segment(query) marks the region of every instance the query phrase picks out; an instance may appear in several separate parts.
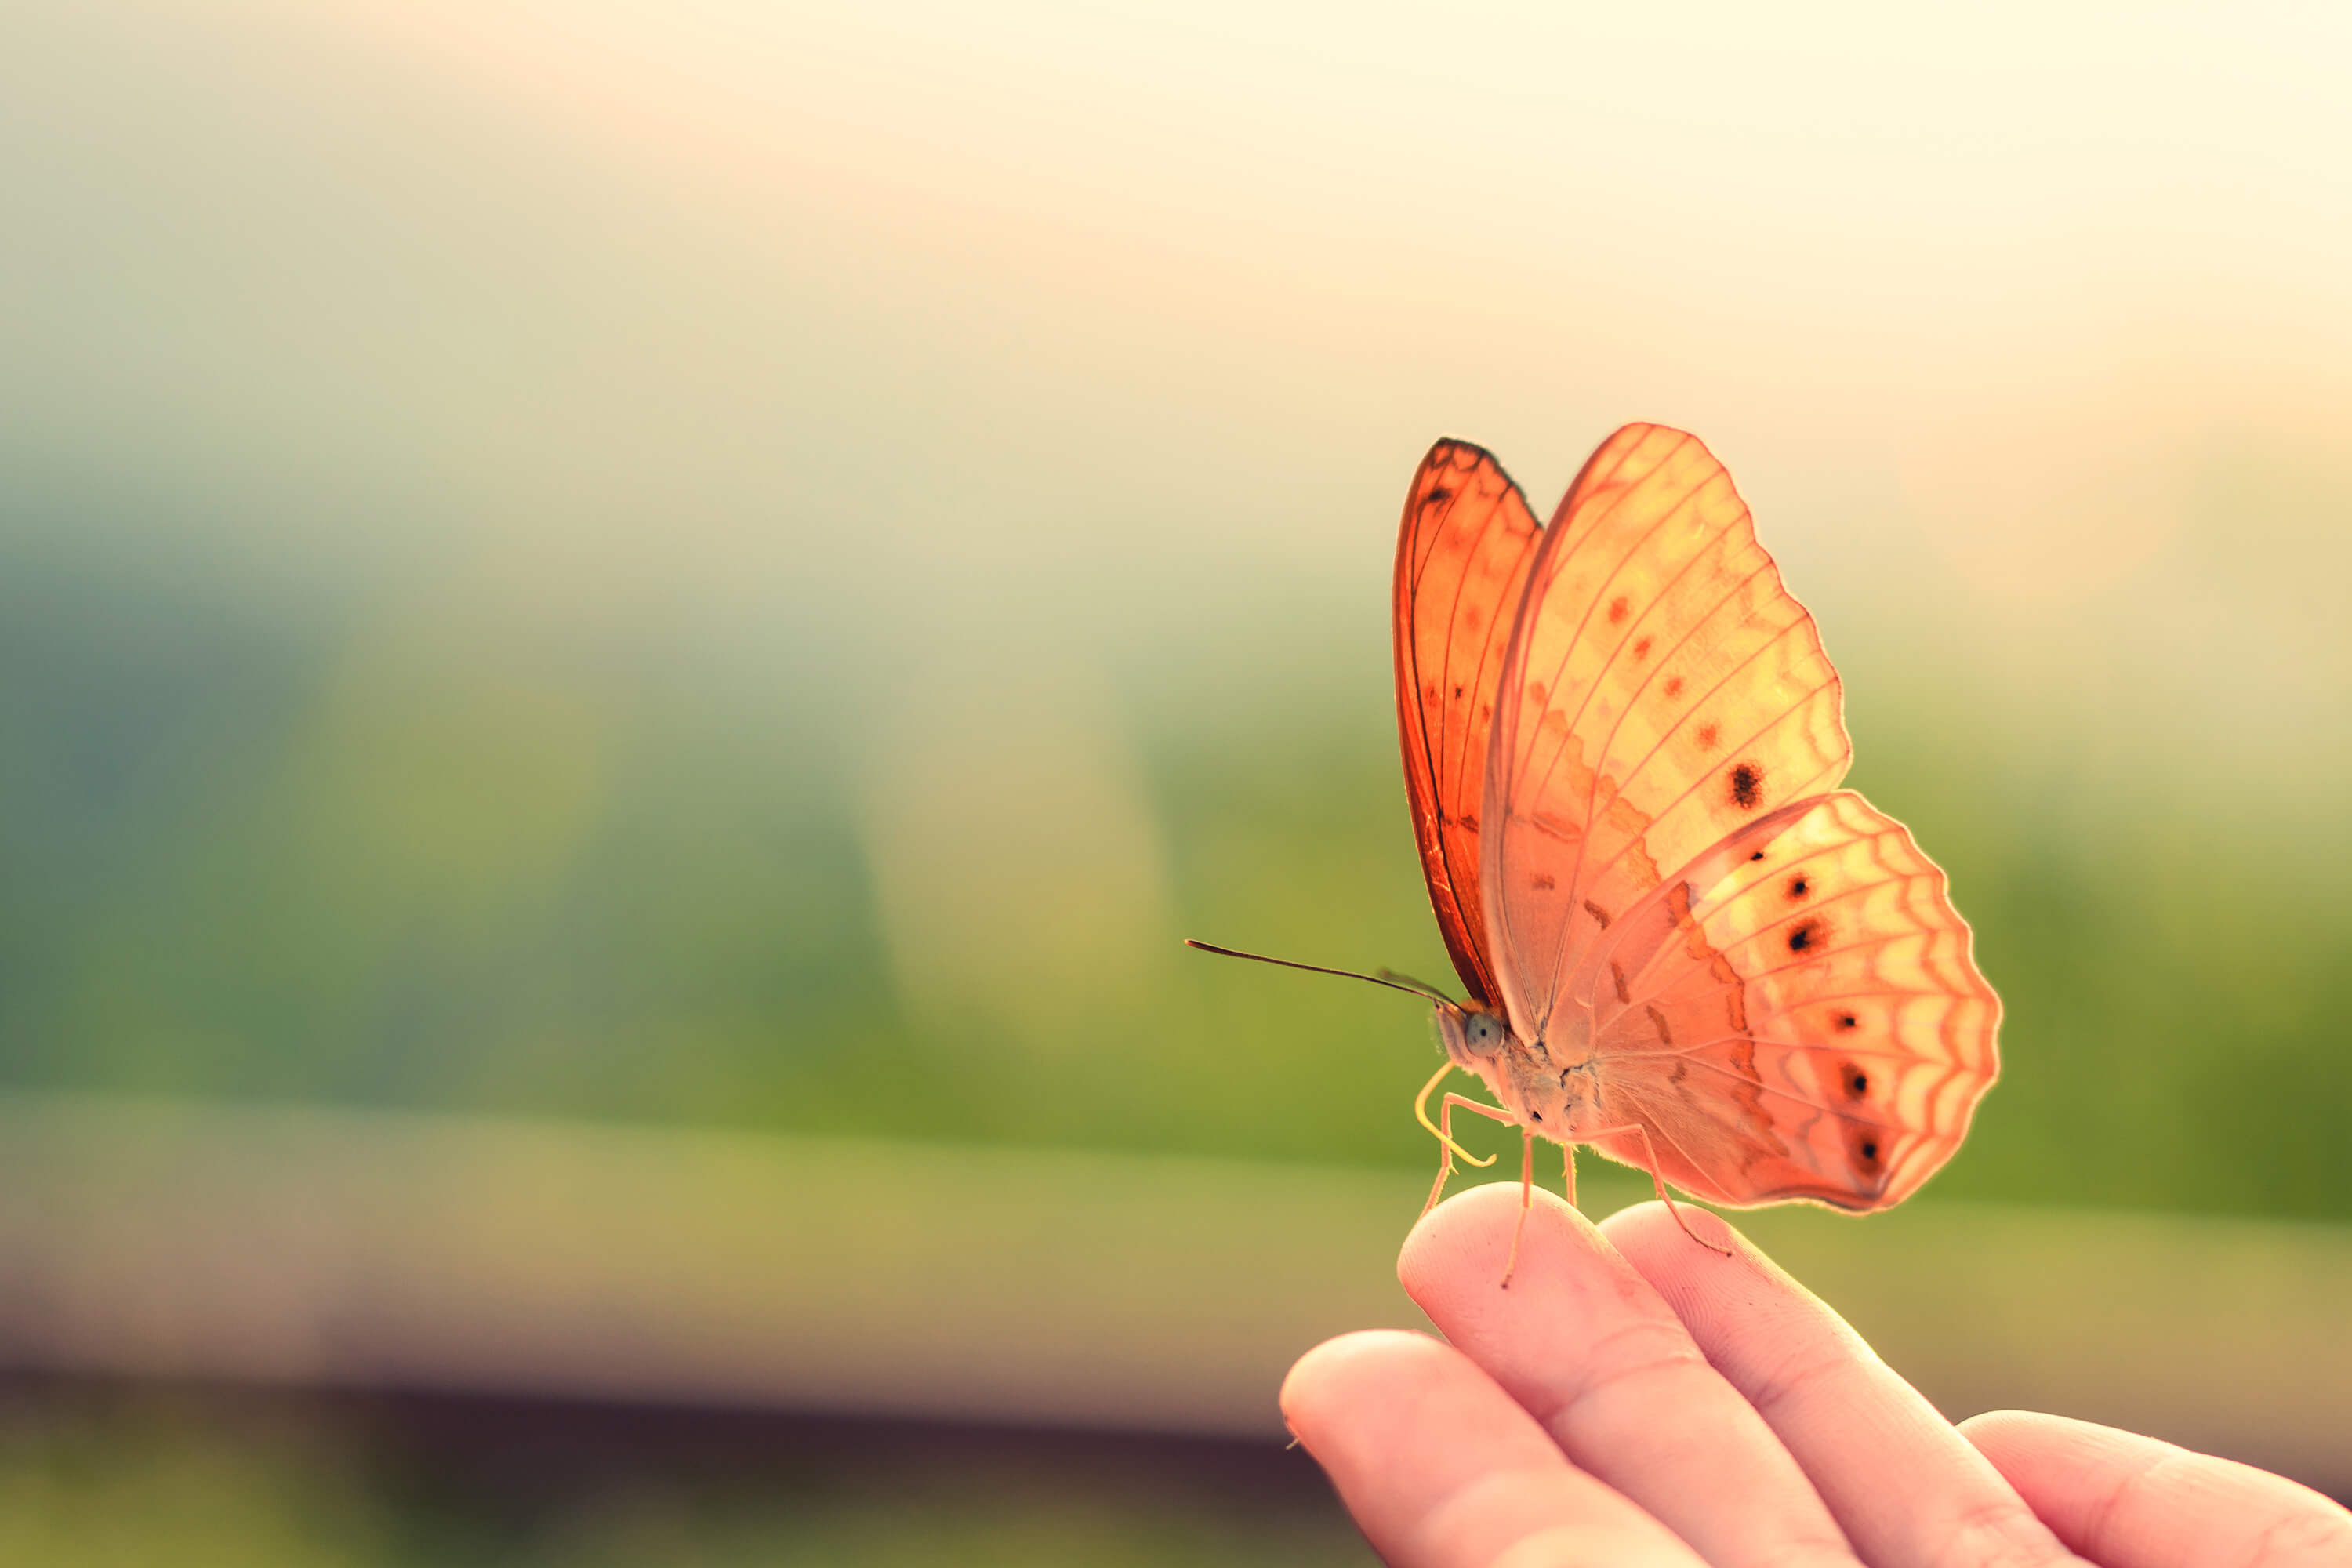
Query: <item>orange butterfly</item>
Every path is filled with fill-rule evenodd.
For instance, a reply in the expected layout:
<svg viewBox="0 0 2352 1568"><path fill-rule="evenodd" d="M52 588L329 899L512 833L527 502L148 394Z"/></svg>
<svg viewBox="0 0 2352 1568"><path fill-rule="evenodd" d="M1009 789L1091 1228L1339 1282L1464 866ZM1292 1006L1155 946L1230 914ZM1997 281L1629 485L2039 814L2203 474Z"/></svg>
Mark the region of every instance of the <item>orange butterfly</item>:
<svg viewBox="0 0 2352 1568"><path fill-rule="evenodd" d="M1633 424L1604 441L1570 488L1549 529L1539 528L1518 488L1484 449L1443 439L1421 464L1405 505L1393 587L1397 688L1405 779L1430 898L1468 1001L1433 996L1448 1060L1421 1090L1415 1114L1442 1144L1433 1205L1458 1154L1449 1119L1457 1106L1521 1127L1526 1184L1537 1134L1563 1143L1572 1203L1575 1144L1592 1147L1703 1200L1736 1207L1801 1199L1864 1213L1900 1203L1952 1154L1997 1072L1998 998L1971 961L1969 930L1947 900L1945 878L1901 826L1838 784L1851 760L1839 683L1809 615L1786 590L1724 468L1689 434ZM1500 1109L1448 1093L1433 1125L1427 1098L1456 1067L1482 1077Z"/></svg>

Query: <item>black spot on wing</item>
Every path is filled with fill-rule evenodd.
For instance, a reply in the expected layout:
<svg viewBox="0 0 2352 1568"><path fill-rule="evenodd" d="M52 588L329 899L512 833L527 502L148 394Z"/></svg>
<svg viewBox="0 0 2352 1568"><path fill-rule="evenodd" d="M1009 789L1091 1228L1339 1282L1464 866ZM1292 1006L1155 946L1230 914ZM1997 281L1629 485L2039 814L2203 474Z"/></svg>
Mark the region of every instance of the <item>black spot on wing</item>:
<svg viewBox="0 0 2352 1568"><path fill-rule="evenodd" d="M1856 1122L1848 1126L1847 1145L1850 1163L1858 1176L1865 1179L1883 1178L1885 1172L1885 1139L1882 1130L1867 1123Z"/></svg>

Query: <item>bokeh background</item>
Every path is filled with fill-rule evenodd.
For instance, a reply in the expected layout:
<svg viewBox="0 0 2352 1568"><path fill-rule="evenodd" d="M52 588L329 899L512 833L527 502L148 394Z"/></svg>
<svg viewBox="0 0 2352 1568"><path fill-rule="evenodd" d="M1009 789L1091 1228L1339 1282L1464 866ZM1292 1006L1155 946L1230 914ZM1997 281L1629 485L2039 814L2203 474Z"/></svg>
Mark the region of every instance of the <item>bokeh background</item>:
<svg viewBox="0 0 2352 1568"><path fill-rule="evenodd" d="M1943 862L2007 1007L2004 1078L1918 1223L2073 1227L1954 1261L2007 1302L2020 1354L2084 1331L2053 1275L2104 1246L2146 1260L2189 1235L2278 1259L2262 1301L2185 1291L2234 1325L2242 1428L2292 1383L2285 1317L2346 1328L2352 1217L2352 22L2323 5L1995 5L1939 18L1877 7L1016 5L104 0L0 15L0 1039L19 1297L0 1446L0 1534L56 1563L1360 1561L1313 1477L1254 1463L1235 1421L1132 1392L1116 1369L1189 1351L1231 1283L1195 1245L1255 1192L1376 1194L1297 1246L1381 1277L1431 1156L1405 1108L1432 1059L1427 1024L1395 995L1187 954L1181 935L1450 979L1420 885L1394 759L1386 579L1403 485L1440 433L1490 446L1546 510L1592 445L1632 417L1694 428L1727 460L1844 676L1862 787ZM1168 1321L1101 1344L1095 1396L921 1388L749 1373L841 1277L761 1240L835 1215L853 1252L946 1213L982 1253L944 1289L915 1242L871 1315L825 1331L885 1370L942 1332L940 1366L992 1353L950 1327L976 1289L1013 1325L1099 1279L1020 1262L1069 1191ZM403 1242L518 1202L543 1188L614 1279L722 1212L688 1297L725 1298L752 1254L783 1304L731 1340L688 1328L701 1379L569 1377L532 1348L621 1289L601 1273L521 1318L555 1222L520 1207L469 1275ZM445 1359L385 1360L238 1293L287 1255L282 1220L374 1291L432 1298ZM513 1479L500 1462L600 1420L625 1436ZM1870 1274L1873 1226L1821 1218L1822 1246ZM676 1175L722 1145L771 1184ZM172 1315L207 1268L220 1286L204 1334ZM368 1199L323 1199L370 1149ZM782 1423L716 1438L698 1409ZM170 1268L140 1236L204 1238ZM541 1184L496 1173L526 1143Z"/></svg>

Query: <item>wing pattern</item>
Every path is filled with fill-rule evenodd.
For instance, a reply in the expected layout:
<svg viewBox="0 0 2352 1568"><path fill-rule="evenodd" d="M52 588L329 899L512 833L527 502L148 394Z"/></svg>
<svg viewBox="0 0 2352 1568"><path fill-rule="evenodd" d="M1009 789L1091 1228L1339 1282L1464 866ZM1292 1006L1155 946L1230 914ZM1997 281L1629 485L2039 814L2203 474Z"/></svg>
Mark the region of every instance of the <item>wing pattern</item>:
<svg viewBox="0 0 2352 1568"><path fill-rule="evenodd" d="M1740 1205L1801 1197L1854 1210L1899 1203L1948 1157L1965 1135L1975 1104L1995 1078L1999 1001L1971 960L1969 929L1949 904L1944 873L1919 850L1906 828L1848 791L1777 811L1729 838L1644 900L1580 967L1580 989L1589 989L1601 1125L1640 1121L1651 1127L1667 1179L1707 1200ZM1603 1144L1612 1157L1643 1164L1636 1139Z"/></svg>
<svg viewBox="0 0 2352 1568"><path fill-rule="evenodd" d="M1839 685L1810 616L1786 590L1726 471L1695 437L1636 424L1604 443L1571 487L1536 554L1502 673L1486 795L1482 874L1492 959L1516 1032L1528 1040L1544 1037L1578 954L1588 951L1633 902L1725 835L1786 803L1835 787L1851 758Z"/></svg>

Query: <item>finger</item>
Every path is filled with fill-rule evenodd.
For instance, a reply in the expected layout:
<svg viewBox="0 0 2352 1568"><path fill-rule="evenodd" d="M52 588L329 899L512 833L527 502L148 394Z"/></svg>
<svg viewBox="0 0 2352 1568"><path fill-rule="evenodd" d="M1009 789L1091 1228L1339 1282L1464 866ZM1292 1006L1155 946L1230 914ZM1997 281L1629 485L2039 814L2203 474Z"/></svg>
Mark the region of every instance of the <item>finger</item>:
<svg viewBox="0 0 2352 1568"><path fill-rule="evenodd" d="M1659 1523L1599 1481L1575 1469L1525 1411L1458 1352L1424 1336L1391 1330L1343 1335L1311 1351L1293 1368L1281 1392L1281 1405L1293 1431L1324 1467L1364 1534L1391 1568L1618 1564L1637 1568L1700 1568L1698 1561Z"/></svg>
<svg viewBox="0 0 2352 1568"><path fill-rule="evenodd" d="M1534 1416L1573 1462L1643 1506L1717 1568L1832 1564L1851 1568L1856 1560L1805 1477L1753 1409L1709 1366L1669 1307L1577 1212L1551 1194L1538 1193L1510 1286L1498 1288L1522 1201L1517 1188L1501 1183L1465 1192L1426 1216L1408 1237L1399 1268L1406 1289L1450 1339Z"/></svg>
<svg viewBox="0 0 2352 1568"><path fill-rule="evenodd" d="M2223 1563L2255 1568L2340 1568L2352 1562L2352 1514L2315 1490L2251 1467L2187 1450L2159 1440L2073 1419L2018 1412L1997 1412L1973 1417L1959 1427L2064 1542L2105 1568L2182 1568Z"/></svg>
<svg viewBox="0 0 2352 1568"><path fill-rule="evenodd" d="M1880 1568L1934 1563L2042 1565L2079 1563L1998 1470L1830 1309L1775 1266L1718 1215L1685 1211L1698 1234L1736 1252L1730 1259L1694 1244L1662 1204L1649 1203L1614 1215L1599 1228L1676 1312L1713 1366L1758 1411L1807 1474L1859 1554Z"/></svg>

